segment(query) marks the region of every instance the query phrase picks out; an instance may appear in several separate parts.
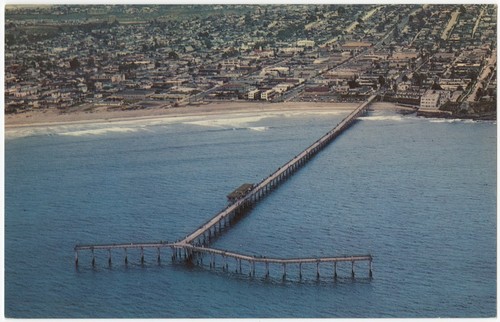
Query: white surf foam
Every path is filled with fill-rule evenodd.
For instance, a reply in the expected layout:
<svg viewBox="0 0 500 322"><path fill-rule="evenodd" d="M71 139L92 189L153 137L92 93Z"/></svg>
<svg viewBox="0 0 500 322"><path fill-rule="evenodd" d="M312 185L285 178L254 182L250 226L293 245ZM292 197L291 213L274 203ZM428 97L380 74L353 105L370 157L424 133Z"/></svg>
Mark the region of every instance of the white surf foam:
<svg viewBox="0 0 500 322"><path fill-rule="evenodd" d="M123 127L108 127L106 128L87 129L85 130L72 131L57 133L58 135L71 136L79 136L98 135L102 135L110 133L125 133L136 132L141 129L139 128Z"/></svg>
<svg viewBox="0 0 500 322"><path fill-rule="evenodd" d="M358 118L362 120L373 121L403 121L403 117L399 115L380 115L378 116L366 116L360 117Z"/></svg>
<svg viewBox="0 0 500 322"><path fill-rule="evenodd" d="M252 123L260 121L269 116L261 115L254 115L250 116L239 116L233 117L213 118L206 120L188 121L183 123L186 124L211 127L226 128L248 128L250 123Z"/></svg>
<svg viewBox="0 0 500 322"><path fill-rule="evenodd" d="M479 122L471 119L442 119L434 118L430 118L428 119L430 123L476 123Z"/></svg>
<svg viewBox="0 0 500 322"><path fill-rule="evenodd" d="M248 129L255 131L264 132L262 131L266 131L270 128L266 127L249 127Z"/></svg>

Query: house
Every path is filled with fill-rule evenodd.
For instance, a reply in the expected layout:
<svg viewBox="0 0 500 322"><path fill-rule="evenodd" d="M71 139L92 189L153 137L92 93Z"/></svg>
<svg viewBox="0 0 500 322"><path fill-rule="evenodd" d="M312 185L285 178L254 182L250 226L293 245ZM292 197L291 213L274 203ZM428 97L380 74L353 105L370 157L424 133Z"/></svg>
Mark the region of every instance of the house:
<svg viewBox="0 0 500 322"><path fill-rule="evenodd" d="M398 91L408 91L411 87L412 86L410 81L405 81L407 82L402 82L398 84L397 83L397 87Z"/></svg>
<svg viewBox="0 0 500 322"><path fill-rule="evenodd" d="M341 49L345 51L359 51L368 48L372 46L372 44L368 42L354 41L350 42L347 42L341 46Z"/></svg>
<svg viewBox="0 0 500 322"><path fill-rule="evenodd" d="M309 40L301 40L297 41L297 46L300 47L314 47L315 45L315 41Z"/></svg>
<svg viewBox="0 0 500 322"><path fill-rule="evenodd" d="M324 85L323 86L319 85L320 86L317 85L313 86L308 86L305 88L305 92L308 93L312 94L321 95L328 94L329 92L329 87Z"/></svg>
<svg viewBox="0 0 500 322"><path fill-rule="evenodd" d="M154 94L154 91L144 90L123 90L125 91L118 92L115 96L120 97L126 100L142 100Z"/></svg>

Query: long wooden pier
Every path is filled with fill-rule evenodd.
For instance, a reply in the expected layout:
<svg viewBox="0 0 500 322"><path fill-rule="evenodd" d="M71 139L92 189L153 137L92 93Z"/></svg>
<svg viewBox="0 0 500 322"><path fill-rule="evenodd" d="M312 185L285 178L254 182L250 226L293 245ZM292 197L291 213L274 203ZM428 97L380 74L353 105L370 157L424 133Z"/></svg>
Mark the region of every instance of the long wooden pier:
<svg viewBox="0 0 500 322"><path fill-rule="evenodd" d="M236 217L244 213L247 208L261 199L309 161L315 155L353 124L359 116L366 112L369 105L377 96L373 95L360 105L333 128L295 157L284 164L266 178L257 184L245 194L222 210L183 239L173 242L128 243L114 244L75 245L75 262L78 266L80 251L90 250L92 254L92 265L94 266L96 262L94 251L107 250L109 255L108 262L110 266L112 262L111 251L118 249L125 250L125 263L128 263L127 249L141 249L141 263L144 263L144 249L152 248L157 250L157 261L161 261L161 249L169 247L172 251L172 260L176 261L180 259L191 262L202 260L204 256L210 256L210 268L215 267L215 256L220 256L226 261L229 257L239 263L240 273L241 273L241 262L248 262L252 269L249 275L255 276L255 263L263 263L266 267L266 276L269 276L269 264L283 265L283 277L286 277L286 265L299 265L300 279L302 275L302 264L317 263L317 274L319 278L319 263L334 263L334 277L337 277L337 262L350 262L352 266L351 277L355 276L354 270L355 262L369 262L369 276L372 277L372 255L366 255L311 258L298 258L286 259L258 257L220 250L208 247L214 236L222 233L224 227L228 227Z"/></svg>
<svg viewBox="0 0 500 322"><path fill-rule="evenodd" d="M236 213L244 207L259 200L274 188L305 164L316 154L348 128L349 128L358 117L365 112L370 103L377 97L373 94L369 99L359 106L341 121L338 125L312 144L298 155L280 167L268 177L264 179L251 190L248 194L220 212L192 233L179 242L189 244L194 242L215 226L223 221L233 217Z"/></svg>

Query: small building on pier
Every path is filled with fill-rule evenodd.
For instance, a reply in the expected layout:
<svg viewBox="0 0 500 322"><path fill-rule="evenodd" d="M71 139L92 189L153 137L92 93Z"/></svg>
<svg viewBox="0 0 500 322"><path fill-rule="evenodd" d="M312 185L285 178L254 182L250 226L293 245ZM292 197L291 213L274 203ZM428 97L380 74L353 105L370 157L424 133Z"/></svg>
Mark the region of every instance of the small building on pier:
<svg viewBox="0 0 500 322"><path fill-rule="evenodd" d="M228 201L232 203L236 202L239 199L245 196L253 189L254 185L254 184L249 183L245 183L232 192L228 195L227 196Z"/></svg>

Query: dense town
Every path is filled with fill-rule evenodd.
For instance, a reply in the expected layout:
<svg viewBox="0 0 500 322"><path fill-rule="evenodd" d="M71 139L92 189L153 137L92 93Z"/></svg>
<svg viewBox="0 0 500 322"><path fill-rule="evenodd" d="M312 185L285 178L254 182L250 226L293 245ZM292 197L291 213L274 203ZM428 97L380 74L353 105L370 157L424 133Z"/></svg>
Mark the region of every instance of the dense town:
<svg viewBox="0 0 500 322"><path fill-rule="evenodd" d="M5 18L5 113L20 113L32 110L57 109L62 113L100 109L117 110L184 107L222 101L288 102L351 102L362 101L376 93L381 101L391 102L422 115L469 118L496 119L496 51L497 7L491 4L433 5L407 5L105 5L6 6Z"/></svg>

